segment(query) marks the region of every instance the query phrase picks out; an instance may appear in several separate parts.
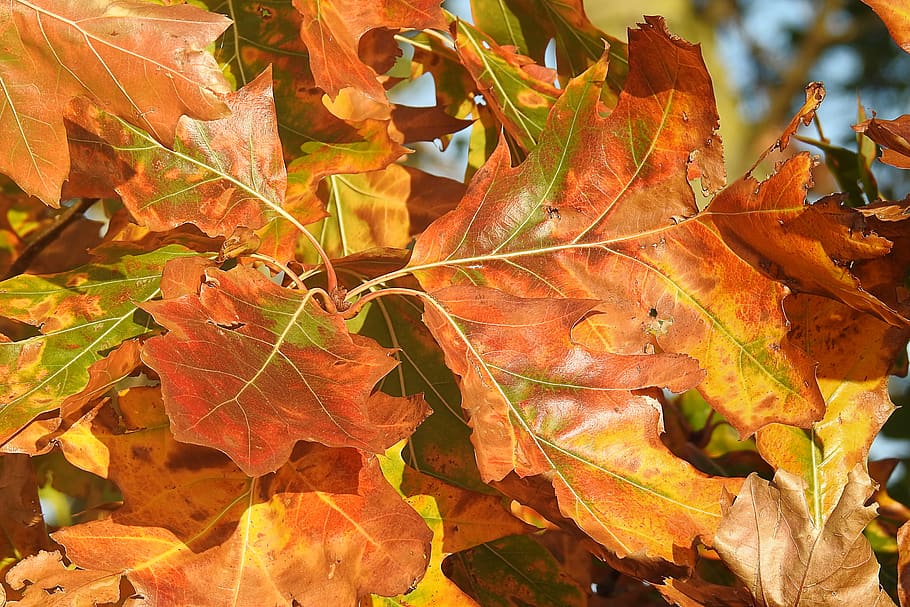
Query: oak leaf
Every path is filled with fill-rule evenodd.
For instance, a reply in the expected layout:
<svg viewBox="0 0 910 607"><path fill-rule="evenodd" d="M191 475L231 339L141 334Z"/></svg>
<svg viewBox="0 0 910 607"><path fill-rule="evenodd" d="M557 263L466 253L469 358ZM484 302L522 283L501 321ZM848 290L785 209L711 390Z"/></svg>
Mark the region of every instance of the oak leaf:
<svg viewBox="0 0 910 607"><path fill-rule="evenodd" d="M121 118L150 132L152 137L168 145L173 139L177 120L183 113L205 120L223 117L228 111L219 95L230 90L214 58L205 50L229 23L225 17L184 5L166 7L133 0L114 2L107 0L15 0L0 7L0 39L5 50L0 66L0 81L6 94L0 103L0 129L7 144L0 156L0 171L11 176L26 191L54 207L59 205L60 189L70 170L62 112L73 97L86 96Z"/></svg>
<svg viewBox="0 0 910 607"><path fill-rule="evenodd" d="M572 519L591 537L621 557L632 555L682 564L692 563L691 543L699 536L708 544L720 516L721 493L739 488L739 479L710 479L670 453L660 440L661 422L658 401L634 392L654 385L681 392L699 382L703 374L693 359L675 354L619 355L592 351L573 343L569 332L598 302L567 299L518 299L493 290L477 287L452 287L431 293L436 304L427 308L423 317L446 354L447 365L461 377L462 404L468 412L478 464L484 481L500 480L514 470L519 476L545 475L552 481L563 515Z"/></svg>
<svg viewBox="0 0 910 607"><path fill-rule="evenodd" d="M372 593L391 595L403 592L422 577L429 552L430 533L419 516L405 504L384 479L375 457L365 456L352 449L333 449L314 444L300 445L291 460L271 476L251 479L218 451L174 441L161 408L148 400L124 398L120 403L126 426L109 411L94 423L94 433L109 451L110 464L106 475L122 489L124 505L105 520L67 527L53 535L66 548L67 557L78 567L126 577L136 589L138 605L188 604L199 606L288 604L294 601L302 605L350 605Z"/></svg>
<svg viewBox="0 0 910 607"><path fill-rule="evenodd" d="M0 383L7 388L0 395L0 443L4 442L39 414L59 408L89 385L91 365L106 356L106 351L129 339L150 332L151 323L147 316L138 312L138 303L159 296L159 283L163 267L168 260L194 254L183 247L169 246L150 253L135 255L130 251L121 251L119 261L98 263L66 272L43 276L22 275L0 283L0 308L4 316L39 327L42 334L15 342L0 342Z"/></svg>
<svg viewBox="0 0 910 607"><path fill-rule="evenodd" d="M725 562L752 593L756 605L774 607L859 605L864 606L885 606L894 604L878 583L879 565L863 530L876 515L876 507L863 505L873 490L871 481L860 465L849 473L849 480L829 517L820 526L814 525L805 496L805 482L785 470L777 470L773 481L765 481L754 474L750 475L736 499L725 514L715 537L715 547Z"/></svg>
<svg viewBox="0 0 910 607"><path fill-rule="evenodd" d="M121 598L120 576L103 571L68 568L62 561L62 555L59 551L51 552L41 550L38 554L25 558L7 574L6 580L13 589L22 592L22 600L3 604L18 607L74 607L85 605L114 604ZM4 596L0 590L0 600Z"/></svg>
<svg viewBox="0 0 910 607"><path fill-rule="evenodd" d="M906 52L910 52L910 10L902 0L861 0L867 5L872 8L879 17L885 24L893 40Z"/></svg>
<svg viewBox="0 0 910 607"><path fill-rule="evenodd" d="M296 440L318 441L334 447L350 446L378 453L409 434L429 411L420 396L395 398L381 393L371 394L374 384L396 366L389 352L368 338L349 334L340 316L327 313L313 300L314 295L281 288L252 268L240 267L227 271L197 266L183 276L183 285L170 285L180 296L164 291L165 300L142 304L169 333L147 341L141 358L161 376L165 402L175 436L182 441L214 447L229 455L244 471L255 477L276 470L288 459ZM236 352L244 352L242 364L237 364Z"/></svg>
<svg viewBox="0 0 910 607"><path fill-rule="evenodd" d="M310 53L310 66L317 84L334 100L343 89L352 89L352 94L366 109L362 117L388 118L390 109L384 90L374 70L359 58L359 45L364 33L376 28L445 29L446 22L437 0L383 0L367 3L356 0L294 0L293 4L303 17L300 34Z"/></svg>
<svg viewBox="0 0 910 607"><path fill-rule="evenodd" d="M239 226L260 228L279 213L283 204L287 182L282 150L278 136L270 74L268 70L243 88L224 97L232 113L223 119L204 121L182 116L178 122L173 150L164 146L147 133L85 101L73 104L68 118L95 140L80 136L73 156L81 161L80 168L97 176L102 166L108 172L108 178L137 222L153 230L166 231L190 222L210 236L228 236Z"/></svg>
<svg viewBox="0 0 910 607"><path fill-rule="evenodd" d="M893 120L885 120L874 117L853 126L854 130L865 135L884 149L881 157L881 161L896 167L906 169L910 168L910 115L903 115Z"/></svg>
<svg viewBox="0 0 910 607"><path fill-rule="evenodd" d="M724 177L714 170L722 150L714 130L717 122L710 82L697 48L669 34L660 19L653 19L630 33L630 74L614 112L603 118L599 99L605 68L602 62L571 83L554 106L539 145L519 167L511 168L508 153L502 145L472 182L459 207L430 226L417 240L410 266L426 290L433 291L447 284L481 284L523 297L570 297L599 299L603 325L589 332L591 346L628 354L662 350L685 353L699 360L709 374L698 390L745 436L774 421L806 427L824 411L810 359L786 340L788 325L780 307L787 290L741 258L714 223L711 209L699 216L688 178L699 174L703 185L716 189ZM754 191L754 183L746 179L719 202L731 206L739 199L737 192ZM779 187L773 175L758 192L774 193ZM744 220L735 226L736 233L753 229Z"/></svg>

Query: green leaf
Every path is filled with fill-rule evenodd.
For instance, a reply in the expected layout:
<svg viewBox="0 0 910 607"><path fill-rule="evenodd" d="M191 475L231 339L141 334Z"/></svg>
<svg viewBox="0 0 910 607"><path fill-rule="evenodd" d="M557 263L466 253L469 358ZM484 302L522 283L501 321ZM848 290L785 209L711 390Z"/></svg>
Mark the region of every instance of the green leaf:
<svg viewBox="0 0 910 607"><path fill-rule="evenodd" d="M139 255L126 254L118 261L95 264L56 274L44 276L22 275L0 283L0 308L4 316L40 327L41 335L17 342L0 343L0 385L7 386L0 398L0 441L5 441L38 415L58 408L66 398L81 391L89 382L89 366L104 357L106 352L126 340L149 332L154 325L149 317L138 309L137 303L148 301L159 295L161 274L166 261L196 254L180 246L169 246L150 253Z"/></svg>

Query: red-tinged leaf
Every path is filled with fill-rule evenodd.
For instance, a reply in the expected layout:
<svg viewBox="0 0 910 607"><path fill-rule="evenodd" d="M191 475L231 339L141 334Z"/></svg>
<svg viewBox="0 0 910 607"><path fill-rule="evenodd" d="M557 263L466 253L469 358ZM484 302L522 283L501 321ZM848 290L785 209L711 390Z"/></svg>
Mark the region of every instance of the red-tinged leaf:
<svg viewBox="0 0 910 607"><path fill-rule="evenodd" d="M190 222L210 236L228 236L239 226L258 228L264 225L281 210L286 187L286 174L275 119L270 73L266 71L244 88L224 97L233 114L220 120L202 121L183 116L177 126L174 150L168 149L143 131L88 103L74 104L69 117L82 129L98 138L98 143L77 145L99 148L108 158L110 177L127 208L139 223L153 230L165 231ZM84 170L98 170L95 165Z"/></svg>
<svg viewBox="0 0 910 607"><path fill-rule="evenodd" d="M760 184L748 176L738 181L717 196L710 204L703 215L717 229L728 246L741 257L773 278L785 283L795 292L825 295L899 326L904 326L910 322L877 298L863 289L860 282L846 267L853 261L882 257L890 251L892 242L862 228L862 217L858 212L841 206L839 197L832 197L808 206L805 200L805 192L811 185L809 170L814 163L808 154L799 154L781 166L774 178Z"/></svg>
<svg viewBox="0 0 910 607"><path fill-rule="evenodd" d="M561 91L554 86L555 72L550 73L527 57L516 53L512 49L501 47L491 38L463 21L458 21L455 26L456 49L462 63L466 67L506 131L526 153L536 146L550 110Z"/></svg>
<svg viewBox="0 0 910 607"><path fill-rule="evenodd" d="M872 8L879 17L885 24L891 36L898 45L907 52L910 52L910 9L903 0L861 0L867 5Z"/></svg>
<svg viewBox="0 0 910 607"><path fill-rule="evenodd" d="M540 607L583 607L587 605L587 593L576 580L572 579L552 554L533 537L525 536L510 536L450 556L444 564L447 575L482 606L489 607L520 607L526 605L534 605Z"/></svg>
<svg viewBox="0 0 910 607"><path fill-rule="evenodd" d="M310 66L317 84L333 99L345 88L353 88L357 96L380 112L388 105L384 89L377 79L377 73L361 60L358 53L359 40L367 31L377 28L444 29L446 25L438 0L383 0L364 4L358 0L294 0L293 4L303 17L300 34L310 53Z"/></svg>
<svg viewBox="0 0 910 607"><path fill-rule="evenodd" d="M162 269L168 260L191 255L192 251L172 245L143 255L123 255L118 262L99 263L58 274L43 276L23 275L0 283L0 309L5 316L40 327L41 334L21 341L0 343L0 385L7 387L0 395L0 442L4 442L39 414L59 408L71 397L82 392L90 382L89 367L104 358L105 352L126 340L147 333L151 323L147 316L137 312L137 302L147 301L159 295L159 282Z"/></svg>
<svg viewBox="0 0 910 607"><path fill-rule="evenodd" d="M0 39L5 50L0 67L0 77L5 93L0 101L0 129L7 144L0 156L0 171L9 175L26 191L57 207L62 184L70 170L62 112L73 97L86 96L129 123L138 125L166 144L172 141L179 116L186 114L205 120L221 117L228 112L218 94L229 90L215 59L204 50L229 24L226 18L185 5L165 7L132 0L114 3L104 0L18 0L6 3L0 11Z"/></svg>
<svg viewBox="0 0 910 607"><path fill-rule="evenodd" d="M885 607L894 604L880 587L878 577L879 565L862 530L875 516L875 506L863 506L873 489L868 475L858 466L850 472L849 479L831 514L820 527L813 524L805 496L806 485L800 478L780 469L771 483L751 474L735 501L726 513L715 537L715 546L726 564L749 589L757 606L837 606L848 605Z"/></svg>
<svg viewBox="0 0 910 607"><path fill-rule="evenodd" d="M297 440L318 441L330 446L351 446L378 453L411 433L428 412L421 397L399 398L370 393L377 381L396 366L389 352L368 339L349 335L341 317L324 312L309 294L281 288L253 269L239 266L229 272L205 268L203 276L185 279L192 285L200 285L196 293L172 297L165 291L165 300L142 305L169 333L146 342L142 359L161 376L167 410L175 436L181 441L214 447L226 453L247 473L254 477L272 471L284 464ZM235 356L243 351L241 365Z"/></svg>
<svg viewBox="0 0 910 607"><path fill-rule="evenodd" d="M865 135L884 148L881 158L881 161L899 168L910 169L910 115L903 115L893 120L878 119L874 117L854 126L854 130Z"/></svg>
<svg viewBox="0 0 910 607"><path fill-rule="evenodd" d="M908 332L888 325L874 317L859 313L837 302L810 295L799 295L786 299L786 313L793 323L793 338L818 364L818 383L826 403L825 416L808 431L778 424L769 425L757 433L757 444L764 458L776 469L782 469L801 478L806 485L809 512L817 527L835 508L850 471L857 465L865 465L870 445L894 409L888 394L888 378L892 362L906 346Z"/></svg>
<svg viewBox="0 0 910 607"><path fill-rule="evenodd" d="M95 423L94 432L110 451L110 477L122 489L124 505L105 520L65 528L54 535L76 566L101 570L113 576L126 576L147 605L239 606L284 605L350 605L372 593L391 595L403 592L424 574L432 536L419 516L405 505L383 477L375 457L364 456L352 449L331 449L316 445L301 445L290 461L269 478L251 479L217 451L175 442L161 412L147 411L143 400L121 399L120 407L129 426L122 428L110 413Z"/></svg>
<svg viewBox="0 0 910 607"><path fill-rule="evenodd" d="M722 490L737 491L739 479L710 479L670 453L660 440L661 425L659 405L653 398L632 392L656 385L680 392L698 383L703 375L691 358L674 354L618 355L592 351L571 342L570 331L598 302L567 299L520 299L479 287L453 287L432 293L437 304L425 310L425 321L445 351L447 365L462 378L463 405L468 412L479 469L484 480L500 480L513 470L520 476L546 474L554 485L562 514L573 519L588 535L621 557L657 558L676 563L690 563L692 542L699 536L708 544L719 519Z"/></svg>
<svg viewBox="0 0 910 607"><path fill-rule="evenodd" d="M684 353L698 359L709 374L699 390L744 436L773 421L806 427L822 415L823 403L814 380L813 362L786 341L787 321L780 309L787 290L744 262L721 237L709 214L684 221L698 212L687 178L693 171L689 161L704 162L720 157L711 87L697 48L667 34L661 21L654 19L631 35L631 69L624 92L613 112L605 118L600 115L599 93L604 71L602 63L568 86L554 108L540 144L523 164L513 169L502 147L476 176L459 207L430 226L417 241L410 265L428 292L449 284L482 284L524 297L578 297L599 299L604 321L587 338L593 346L627 354L659 350ZM717 185L718 174L701 182ZM698 170L705 176L713 161Z"/></svg>
<svg viewBox="0 0 910 607"><path fill-rule="evenodd" d="M450 139L450 135L471 126L473 121L455 118L444 110L442 106L422 107L397 106L393 109L391 118L394 128L401 133L401 140L407 143L419 141L433 141L437 139L441 141L443 150L445 150Z"/></svg>
<svg viewBox="0 0 910 607"><path fill-rule="evenodd" d="M23 593L21 600L8 604L17 607L79 607L86 605L116 604L121 599L120 576L103 571L68 568L62 561L62 554L58 551L51 552L43 551L24 560L11 570L7 576L7 581L12 588ZM0 589L0 599L4 595Z"/></svg>
<svg viewBox="0 0 910 607"><path fill-rule="evenodd" d="M34 469L27 455L7 454L0 456L0 533L0 578L4 575L12 564L50 545L43 519L37 491L37 482Z"/></svg>

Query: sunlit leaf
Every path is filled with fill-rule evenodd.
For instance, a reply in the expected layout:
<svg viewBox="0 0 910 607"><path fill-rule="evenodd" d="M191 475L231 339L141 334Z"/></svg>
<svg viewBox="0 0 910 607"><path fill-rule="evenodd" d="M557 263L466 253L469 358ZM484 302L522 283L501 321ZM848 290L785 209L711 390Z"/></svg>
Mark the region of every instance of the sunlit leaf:
<svg viewBox="0 0 910 607"><path fill-rule="evenodd" d="M173 139L178 119L184 113L203 120L223 117L228 111L217 93L227 93L228 86L212 56L205 49L229 23L224 17L184 5L164 7L133 0L112 3L105 0L17 0L0 7L0 37L4 51L0 66L0 81L4 93L0 99L0 132L8 143L0 157L0 170L12 177L26 191L57 207L61 188L70 168L62 113L71 99L84 94L119 117L148 131L152 137L168 145Z"/></svg>
<svg viewBox="0 0 910 607"><path fill-rule="evenodd" d="M395 398L379 393L371 394L374 384L396 365L389 352L368 339L349 335L340 316L327 313L314 301L312 292L303 293L279 287L251 268L239 267L227 272L198 266L184 276L184 289L175 296L165 289L163 301L142 304L169 333L149 340L143 349L143 360L161 375L165 402L175 436L182 441L214 447L229 455L244 471L255 477L283 466L297 440L317 441L335 447L350 446L378 453L411 433L428 412L421 397ZM244 352L243 364L237 364L236 352Z"/></svg>
<svg viewBox="0 0 910 607"><path fill-rule="evenodd" d="M224 98L232 114L219 120L203 121L184 117L178 122L173 150L162 145L145 132L88 103L75 104L70 117L84 131L98 139L81 143L90 149L95 148L110 162L110 178L135 220L153 230L164 231L191 222L210 236L231 234L238 225L258 229L274 216L283 203L286 186L286 174L275 120L270 71L266 71L244 88Z"/></svg>
<svg viewBox="0 0 910 607"><path fill-rule="evenodd" d="M484 480L500 480L513 470L520 476L544 474L553 481L562 514L573 519L585 532L619 556L640 555L683 564L693 557L688 552L696 536L708 543L719 520L721 491L737 491L739 479L710 479L673 455L660 441L661 422L658 402L635 391L656 385L680 392L698 383L703 375L691 358L674 354L618 355L592 351L571 342L571 330L597 302L566 299L517 299L486 288L453 287L432 293L438 304L425 309L425 320L444 349L448 366L463 379L461 385L464 407L468 411L479 468Z"/></svg>
<svg viewBox="0 0 910 607"><path fill-rule="evenodd" d="M67 272L45 276L22 275L0 283L0 308L4 316L38 326L42 334L17 342L0 342L0 383L7 387L0 395L0 438L3 442L39 414L59 408L70 397L82 391L89 384L89 367L122 341L150 332L152 320L138 309L138 303L158 297L160 276L166 261L194 254L183 247L170 246L151 253L136 255L125 254L119 261L95 264Z"/></svg>
<svg viewBox="0 0 910 607"><path fill-rule="evenodd" d="M714 224L710 211L699 216L688 178L698 174L713 190L722 176L713 171L720 152L710 83L697 49L666 33L661 21L655 20L631 33L631 71L618 105L606 119L598 113L603 64L572 83L557 102L539 146L520 167L510 168L508 155L501 147L474 180L459 207L430 226L418 240L410 265L425 288L431 291L448 284L480 284L525 297L578 297L598 299L605 314L602 325L591 330L586 343L627 354L663 350L684 353L698 359L709 375L698 389L744 436L775 420L806 427L821 415L823 403L814 382L814 370L806 355L786 342L787 321L780 309L786 290L740 259ZM731 193L733 204L751 181L744 180ZM777 187L773 175L760 191L773 192Z"/></svg>
<svg viewBox="0 0 910 607"><path fill-rule="evenodd" d="M820 526L813 524L805 497L805 484L800 478L780 469L771 483L751 474L735 501L726 513L715 538L715 546L725 562L750 590L757 606L840 606L844 604L882 607L894 604L878 583L879 567L868 541L862 534L864 528L875 516L875 506L863 506L872 491L871 481L860 466L850 471L849 479L830 516Z"/></svg>
<svg viewBox="0 0 910 607"><path fill-rule="evenodd" d="M66 547L67 557L80 567L126 577L149 604L190 604L198 606L285 604L296 601L300 604L347 605L370 593L393 595L403 591L422 577L429 553L430 533L419 516L406 506L383 478L375 458L365 457L351 449L331 449L316 445L304 445L274 476L252 480L218 451L174 442L164 417L128 409L142 406L141 400L129 404L125 412L133 427L123 428L109 415L94 430L110 451L110 477L123 491L124 505L108 519L69 527L56 533L54 538Z"/></svg>

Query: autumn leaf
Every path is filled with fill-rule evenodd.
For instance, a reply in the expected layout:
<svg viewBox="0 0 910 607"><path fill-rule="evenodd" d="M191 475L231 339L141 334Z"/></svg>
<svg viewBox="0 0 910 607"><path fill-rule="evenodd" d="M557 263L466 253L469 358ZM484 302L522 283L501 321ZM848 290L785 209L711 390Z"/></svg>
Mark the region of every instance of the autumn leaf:
<svg viewBox="0 0 910 607"><path fill-rule="evenodd" d="M872 482L858 465L849 473L849 480L830 515L821 526L814 525L805 496L805 484L800 478L780 469L770 483L752 473L725 515L715 537L715 546L724 561L748 588L759 606L791 606L894 605L879 585L878 576L879 567L868 541L862 534L864 528L875 516L875 506L863 506L872 491Z"/></svg>
<svg viewBox="0 0 910 607"><path fill-rule="evenodd" d="M587 344L616 352L637 353L659 350L684 353L698 359L709 375L698 389L744 436L773 421L806 427L821 416L824 406L814 382L814 368L804 353L787 342L787 321L780 308L787 290L745 262L718 231L709 212L699 217L688 179L698 174L704 187L716 188L724 176L715 171L720 151L710 82L696 47L666 33L662 21L655 19L630 33L631 67L625 90L612 114L600 116L599 95L605 69L602 63L568 86L554 107L538 148L516 169L502 146L475 178L459 207L430 226L418 239L410 265L424 288L431 292L448 284L480 284L523 297L574 297L599 299L603 325L591 330ZM761 189L771 193L778 187L773 176ZM731 205L741 200L734 194Z"/></svg>
<svg viewBox="0 0 910 607"><path fill-rule="evenodd" d="M61 552L40 551L39 553L23 560L7 574L6 580L13 589L23 593L22 599L8 604L18 607L64 607L93 604L115 603L121 598L120 577L105 571L75 570L67 567L62 561Z"/></svg>
<svg viewBox="0 0 910 607"><path fill-rule="evenodd" d="M6 454L0 457L0 529L2 533L0 543L0 575L4 575L12 564L26 556L35 554L41 549L50 547L38 497L37 482L34 468L26 455Z"/></svg>
<svg viewBox="0 0 910 607"><path fill-rule="evenodd" d="M363 117L388 118L388 100L374 70L359 58L359 44L365 33L376 28L444 29L446 25L438 0L386 0L364 4L354 0L294 0L293 4L303 17L300 34L310 53L310 66L317 84L334 100L343 89L353 89L352 95L361 100L365 107Z"/></svg>
<svg viewBox="0 0 910 607"><path fill-rule="evenodd" d="M251 479L215 450L175 442L160 408L156 414L143 400L123 399L121 405L132 427L122 428L111 412L94 424L95 433L110 453L109 476L122 490L125 504L108 519L65 528L53 536L66 548L67 557L81 568L126 576L148 604L190 604L199 606L285 604L295 601L301 604L348 605L371 593L393 595L404 591L422 577L429 551L430 533L418 515L405 505L384 479L375 458L363 456L352 449L332 449L313 444L300 446L290 462L268 478Z"/></svg>
<svg viewBox="0 0 910 607"><path fill-rule="evenodd" d="M397 398L371 392L376 382L396 366L389 352L367 338L349 335L340 316L327 313L314 301L312 292L303 293L281 288L250 267L238 267L228 271L198 268L184 275L184 288L178 296L164 292L165 300L142 304L169 333L146 342L142 359L161 376L165 402L175 436L181 441L214 447L229 455L247 473L255 477L275 470L286 462L297 440L317 441L333 447L351 446L378 453L411 433L428 412L421 397ZM244 351L244 363L238 366L233 354Z"/></svg>
<svg viewBox="0 0 910 607"><path fill-rule="evenodd" d="M570 331L598 302L567 299L517 299L493 290L476 287L453 287L432 293L436 305L426 308L425 321L446 353L446 364L461 377L462 402L469 415L473 441L481 474L485 481L500 480L513 470L520 476L546 474L553 482L562 514L573 519L586 533L621 557L633 555L679 563L689 562L692 542L699 535L708 543L719 519L721 490L737 490L739 480L710 479L670 453L660 441L661 421L657 401L632 392L655 385L680 392L698 383L703 375L691 358L674 354L618 355L592 351L572 343Z"/></svg>
<svg viewBox="0 0 910 607"><path fill-rule="evenodd" d="M906 331L888 325L875 317L857 312L840 303L815 296L801 294L786 300L786 313L794 324L792 339L819 362L817 377L826 405L825 415L808 430L776 424L770 425L756 433L757 444L765 460L773 466L800 477L806 485L809 512L815 525L819 527L835 508L852 469L866 462L872 441L894 409L888 394L888 376L892 362L906 344Z"/></svg>
<svg viewBox="0 0 910 607"><path fill-rule="evenodd" d="M275 119L270 72L266 71L244 88L225 97L225 102L232 112L230 116L217 120L204 121L183 117L178 121L173 151L159 143L147 133L86 102L75 104L68 117L82 130L98 139L93 141L81 140L73 157L85 154L85 160L79 168L97 173L100 155L108 164L109 178L136 221L153 230L166 231L185 223L192 223L211 236L228 236L238 225L257 229L281 212L286 188L286 174ZM86 154L86 148L96 153Z"/></svg>
<svg viewBox="0 0 910 607"><path fill-rule="evenodd" d="M508 134L517 142L521 150L527 152L535 147L546 122L550 109L561 91L554 86L555 72L536 64L530 59L500 46L491 38L459 19L455 26L457 51L462 63L468 70Z"/></svg>
<svg viewBox="0 0 910 607"><path fill-rule="evenodd" d="M565 81L579 75L600 59L607 46L609 54L609 68L604 89L604 101L612 109L628 72L627 45L622 41L600 30L591 23L586 14L582 0L471 0L476 27L492 36L501 45L512 45L539 64L544 64L546 46L552 38L555 43L557 69Z"/></svg>
<svg viewBox="0 0 910 607"><path fill-rule="evenodd" d="M178 118L185 113L203 121L223 117L228 111L218 95L229 90L214 58L205 49L229 23L226 18L184 5L166 7L130 0L114 3L104 0L16 0L0 8L0 39L5 50L0 66L0 80L4 93L0 101L0 131L7 143L0 158L0 171L11 176L27 193L37 196L51 206L58 206L61 186L70 170L62 112L73 97L86 96L113 114L148 131L152 137L168 145L173 139Z"/></svg>
<svg viewBox="0 0 910 607"><path fill-rule="evenodd" d="M0 397L0 442L4 442L39 414L57 409L70 397L79 393L89 384L89 366L105 357L106 351L126 340L149 332L152 324L146 315L138 313L138 303L159 296L159 283L163 266L169 260L194 254L183 247L169 246L150 253L134 255L127 251L119 260L97 263L66 272L44 276L22 275L0 283L0 308L4 316L39 327L42 334L15 342L0 342L0 383L7 387Z"/></svg>
<svg viewBox="0 0 910 607"><path fill-rule="evenodd" d="M867 5L872 8L879 17L885 24L894 41L905 51L910 52L910 11L905 3L900 0L861 0Z"/></svg>
<svg viewBox="0 0 910 607"><path fill-rule="evenodd" d="M873 117L854 126L854 130L865 135L884 148L880 160L895 167L906 169L910 168L910 116L903 115L893 120L886 120Z"/></svg>

